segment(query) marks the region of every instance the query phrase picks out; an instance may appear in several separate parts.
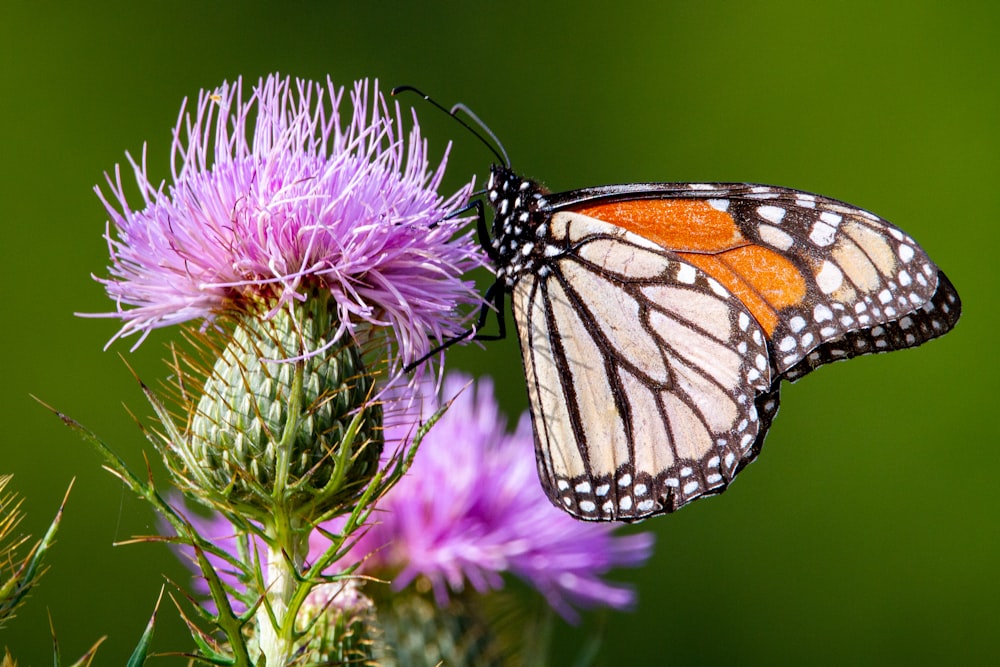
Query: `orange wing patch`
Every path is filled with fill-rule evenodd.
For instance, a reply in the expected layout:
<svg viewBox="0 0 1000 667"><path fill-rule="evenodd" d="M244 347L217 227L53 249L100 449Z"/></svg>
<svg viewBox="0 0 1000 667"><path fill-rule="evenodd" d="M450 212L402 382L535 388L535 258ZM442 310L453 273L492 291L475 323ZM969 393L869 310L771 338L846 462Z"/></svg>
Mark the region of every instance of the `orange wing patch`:
<svg viewBox="0 0 1000 667"><path fill-rule="evenodd" d="M575 212L613 224L650 240L669 250L699 252L718 252L747 244L731 215L712 207L706 201L690 200L627 200L571 209Z"/></svg>
<svg viewBox="0 0 1000 667"><path fill-rule="evenodd" d="M717 280L744 303L769 336L779 322L778 313L782 308L799 304L806 296L806 281L797 267L789 260L774 250L751 243L744 237L730 214L715 208L704 200L627 200L577 208L575 212L611 223L652 241L669 250L678 252L684 259Z"/></svg>
<svg viewBox="0 0 1000 667"><path fill-rule="evenodd" d="M688 253L679 253L684 259L712 276L742 301L770 337L778 322L778 311L785 307L799 304L806 296L806 281L795 265L782 255L770 249L755 245L748 245L712 255Z"/></svg>

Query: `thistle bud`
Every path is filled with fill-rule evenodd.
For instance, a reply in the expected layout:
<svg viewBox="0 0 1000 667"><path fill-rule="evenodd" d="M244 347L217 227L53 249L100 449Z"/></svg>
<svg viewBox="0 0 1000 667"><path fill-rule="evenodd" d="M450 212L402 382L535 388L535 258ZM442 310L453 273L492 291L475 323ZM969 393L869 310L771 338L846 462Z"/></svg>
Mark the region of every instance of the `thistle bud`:
<svg viewBox="0 0 1000 667"><path fill-rule="evenodd" d="M279 507L306 520L350 503L376 471L382 447L382 411L374 400L374 377L365 367L360 348L347 336L330 346L338 330L325 298L315 295L300 303L286 304L273 313L249 311L238 320L204 382L198 403L191 405L187 432L179 452L188 470L174 470L191 486L206 491L205 498L214 504L267 517Z"/></svg>

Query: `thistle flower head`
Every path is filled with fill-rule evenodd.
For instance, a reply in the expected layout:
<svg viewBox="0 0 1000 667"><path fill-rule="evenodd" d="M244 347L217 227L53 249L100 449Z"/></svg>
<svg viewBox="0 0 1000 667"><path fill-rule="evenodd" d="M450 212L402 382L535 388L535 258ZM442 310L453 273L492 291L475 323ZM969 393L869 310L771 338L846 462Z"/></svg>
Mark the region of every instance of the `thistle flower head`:
<svg viewBox="0 0 1000 667"><path fill-rule="evenodd" d="M128 203L120 168L106 178L110 197L97 190L109 213L110 278L98 278L118 309L102 315L124 322L115 338L139 334L137 345L155 328L193 320L212 321L222 313L241 312L264 303L271 314L289 302L305 300L313 289L327 292L336 316L335 340L345 335L364 341L373 327L388 327L395 341L395 360L405 363L425 355L432 342L462 330L459 306L478 301L471 284L460 277L484 260L470 234L461 232L466 220L448 218L468 200L471 182L447 198L439 195L446 159L433 168L415 116L407 133L399 106L390 106L373 83L357 81L347 101L342 87L272 76L260 80L245 100L243 80L201 93L193 111L183 106L173 134L171 182L154 185L148 174L145 153L140 161L128 156L143 204L136 209Z"/></svg>
<svg viewBox="0 0 1000 667"><path fill-rule="evenodd" d="M371 399L375 391L375 375L366 369L359 348L351 344L323 346L335 326L325 296L312 296L301 304L283 306L268 319L250 314L238 321L223 339L224 349L203 351L211 369L203 379L178 363L173 376L177 396L188 417L184 433L174 430L163 450L172 473L183 487L209 504L269 521L279 509L305 519L332 510L346 511L377 470L383 442L381 404ZM201 386L194 392L184 392L187 382ZM178 356L190 367L196 367L190 356ZM308 349L321 349L316 354L304 354ZM273 362L268 359L289 359L295 361Z"/></svg>
<svg viewBox="0 0 1000 667"><path fill-rule="evenodd" d="M641 566L652 553L653 534L617 535L615 524L583 523L552 506L542 491L535 468L534 444L529 415L523 414L514 433L508 433L494 396L492 382L483 378L469 387L470 379L451 373L444 381L443 396L458 396L426 437L409 472L380 503L369 528L353 551L367 557L361 569L374 573L395 573L391 583L397 591L421 577L430 583L440 606L446 606L450 591L460 592L468 584L480 593L502 587L504 572L522 578L542 593L554 609L568 619L577 618L573 606L627 608L635 601L633 591L602 579L612 568ZM407 426L386 420L386 438L398 437L394 430ZM426 407L432 411L440 405L432 399Z"/></svg>

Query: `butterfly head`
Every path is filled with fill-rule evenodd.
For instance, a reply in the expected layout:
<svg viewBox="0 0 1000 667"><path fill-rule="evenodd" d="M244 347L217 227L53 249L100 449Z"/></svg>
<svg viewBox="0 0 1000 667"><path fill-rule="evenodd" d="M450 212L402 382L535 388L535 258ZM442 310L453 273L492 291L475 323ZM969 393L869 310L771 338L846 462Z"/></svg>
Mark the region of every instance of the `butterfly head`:
<svg viewBox="0 0 1000 667"><path fill-rule="evenodd" d="M547 232L546 222L550 214L546 198L547 192L540 184L517 174L505 166L493 165L486 190L487 199L494 212L492 231L492 244L497 256L497 272L511 288L521 274L534 270L544 250Z"/></svg>

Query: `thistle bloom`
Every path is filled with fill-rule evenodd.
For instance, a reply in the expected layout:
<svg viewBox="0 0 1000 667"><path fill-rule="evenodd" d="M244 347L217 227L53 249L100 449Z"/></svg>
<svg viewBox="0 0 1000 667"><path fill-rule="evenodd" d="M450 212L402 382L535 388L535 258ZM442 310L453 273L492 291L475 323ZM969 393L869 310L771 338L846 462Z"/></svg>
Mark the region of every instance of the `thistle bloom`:
<svg viewBox="0 0 1000 667"><path fill-rule="evenodd" d="M338 320L334 340L346 334L363 343L371 327L387 327L395 340L396 360L406 364L429 352L431 342L462 330L457 307L479 301L471 284L460 277L484 261L470 233L461 232L465 220L447 218L468 200L471 182L447 198L438 195L447 157L433 170L415 118L407 136L398 104L391 107L373 84L357 81L346 105L342 87L272 76L259 81L245 101L242 79L201 95L192 113L183 108L173 133L171 182L154 186L147 172L145 147L140 161L128 156L144 206L135 210L127 201L120 168L106 178L111 198L97 190L111 218L106 235L111 256L110 278L100 280L118 311L99 315L121 319L124 324L113 339L138 333L137 347L154 328L195 320L211 321L222 313L264 310L272 314L289 302L305 300L318 290L328 298ZM341 117L342 106L348 106L348 120Z"/></svg>
<svg viewBox="0 0 1000 667"><path fill-rule="evenodd" d="M452 374L444 381L444 396L459 395L425 437L409 472L380 502L371 523L347 557L336 564L342 570L360 561L360 572L391 579L393 589L399 591L421 576L431 583L438 606L447 607L451 593L459 593L468 585L481 594L502 587L505 572L518 576L540 591L554 608L568 620L577 620L576 607L606 606L623 610L633 604L636 596L630 588L603 579L613 568L641 566L652 553L653 534L616 535L616 525L579 522L551 505L541 489L535 469L530 419L523 415L514 433L507 433L493 394L492 382L484 380L467 387L470 379ZM386 409L386 441L404 438L414 425L393 420L399 413ZM233 534L233 529L221 518L209 525L202 524L203 534L222 537ZM311 536L311 559L324 551L330 542L317 531ZM439 406L434 399L424 402L429 415ZM332 532L338 532L337 522L325 526ZM341 605L339 598L331 598L332 607Z"/></svg>
<svg viewBox="0 0 1000 667"><path fill-rule="evenodd" d="M432 584L439 605L446 605L449 590L459 592L468 582L478 593L500 588L505 571L518 576L540 591L554 608L568 620L577 618L572 606L626 608L634 603L634 591L602 579L612 568L640 566L652 554L653 534L615 535L616 525L579 522L552 505L543 492L536 473L532 430L528 413L523 414L514 433L507 433L494 396L492 382L484 379L465 388L470 379L452 374L444 382L444 396L458 396L425 438L411 469L379 505L373 522L353 552L367 556L362 569L374 573L397 572L391 583L398 591L422 575ZM387 434L406 425L391 425L387 416Z"/></svg>

